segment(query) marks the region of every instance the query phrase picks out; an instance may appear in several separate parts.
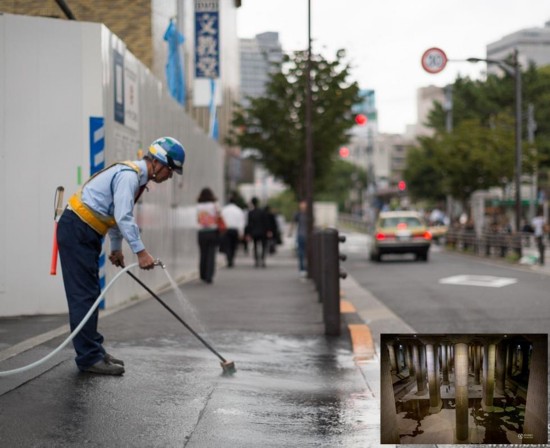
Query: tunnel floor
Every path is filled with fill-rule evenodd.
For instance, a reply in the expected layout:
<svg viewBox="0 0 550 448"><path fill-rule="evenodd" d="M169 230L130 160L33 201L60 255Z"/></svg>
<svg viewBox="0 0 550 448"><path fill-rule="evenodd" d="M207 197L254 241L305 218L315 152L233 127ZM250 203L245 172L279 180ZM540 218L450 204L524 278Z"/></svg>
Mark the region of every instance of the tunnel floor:
<svg viewBox="0 0 550 448"><path fill-rule="evenodd" d="M449 386L441 385L441 392L442 407L440 412L433 414L429 413L430 404L428 392L421 396L416 395L417 390L415 386L402 397L396 401L396 406L399 434L401 444L425 444L429 443L446 444L452 444L456 443L454 436L456 427L455 418L455 408L454 387L452 381ZM469 403L468 410L469 444L513 444L522 443L523 426L525 407L525 399L507 389L504 394L494 394L493 407L493 412L485 412L482 407L482 386L473 384L473 378L469 378Z"/></svg>

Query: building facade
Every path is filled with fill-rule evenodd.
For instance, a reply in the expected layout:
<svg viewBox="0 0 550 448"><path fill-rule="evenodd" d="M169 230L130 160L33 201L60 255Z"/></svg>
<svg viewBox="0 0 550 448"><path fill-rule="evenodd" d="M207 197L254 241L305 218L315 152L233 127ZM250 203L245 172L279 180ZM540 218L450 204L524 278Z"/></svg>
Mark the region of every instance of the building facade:
<svg viewBox="0 0 550 448"><path fill-rule="evenodd" d="M550 21L547 21L543 28L530 28L517 31L507 35L497 41L487 45L487 59L504 60L510 57L514 50L518 50L519 61L523 68L527 67L532 63L539 67L550 64ZM499 74L503 71L495 64L488 64L487 71L491 74Z"/></svg>
<svg viewBox="0 0 550 448"><path fill-rule="evenodd" d="M250 106L250 98L258 98L265 94L270 73L280 70L280 65L283 59L283 52L278 32L264 32L257 35L253 38L240 39L240 104L244 107ZM257 155L254 148L243 148L243 153L237 157L232 158L233 165L238 167L238 174L234 176L242 181L240 189L242 195L247 201L256 195L263 204L270 198L287 188L268 173L260 164L256 163L254 156ZM247 177L245 173L251 174Z"/></svg>
<svg viewBox="0 0 550 448"><path fill-rule="evenodd" d="M245 107L249 104L248 97L254 98L263 96L265 92L265 88L269 78L269 74L278 69L283 57L283 53L277 32L267 32L256 35L254 38L240 39L240 57L241 77L240 79L241 91L240 103Z"/></svg>

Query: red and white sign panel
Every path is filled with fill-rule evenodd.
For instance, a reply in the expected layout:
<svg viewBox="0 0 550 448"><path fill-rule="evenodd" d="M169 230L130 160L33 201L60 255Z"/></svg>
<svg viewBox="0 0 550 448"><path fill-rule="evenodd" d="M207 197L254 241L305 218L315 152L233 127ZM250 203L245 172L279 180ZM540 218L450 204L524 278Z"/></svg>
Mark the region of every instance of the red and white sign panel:
<svg viewBox="0 0 550 448"><path fill-rule="evenodd" d="M445 68L447 61L447 57L444 51L438 48L433 48L427 49L424 53L421 60L422 66L427 72L433 74L441 72Z"/></svg>

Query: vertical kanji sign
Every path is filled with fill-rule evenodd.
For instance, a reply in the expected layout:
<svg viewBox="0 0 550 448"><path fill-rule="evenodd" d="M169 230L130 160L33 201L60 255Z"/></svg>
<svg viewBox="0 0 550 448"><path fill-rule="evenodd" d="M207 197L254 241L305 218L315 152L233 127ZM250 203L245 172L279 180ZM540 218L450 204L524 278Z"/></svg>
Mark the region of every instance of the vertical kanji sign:
<svg viewBox="0 0 550 448"><path fill-rule="evenodd" d="M219 10L219 4L218 0L195 0L195 78L199 79L202 78L216 79L220 77L220 71Z"/></svg>

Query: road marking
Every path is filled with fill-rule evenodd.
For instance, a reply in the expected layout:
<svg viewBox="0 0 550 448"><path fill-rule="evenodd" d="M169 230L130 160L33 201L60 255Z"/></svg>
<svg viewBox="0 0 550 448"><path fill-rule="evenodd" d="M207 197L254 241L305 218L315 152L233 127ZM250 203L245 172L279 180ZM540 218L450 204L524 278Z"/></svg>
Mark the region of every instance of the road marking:
<svg viewBox="0 0 550 448"><path fill-rule="evenodd" d="M513 278L491 276L473 275L458 275L456 276L448 277L440 279L438 283L442 284L487 287L498 288L511 285L517 283L517 279Z"/></svg>

